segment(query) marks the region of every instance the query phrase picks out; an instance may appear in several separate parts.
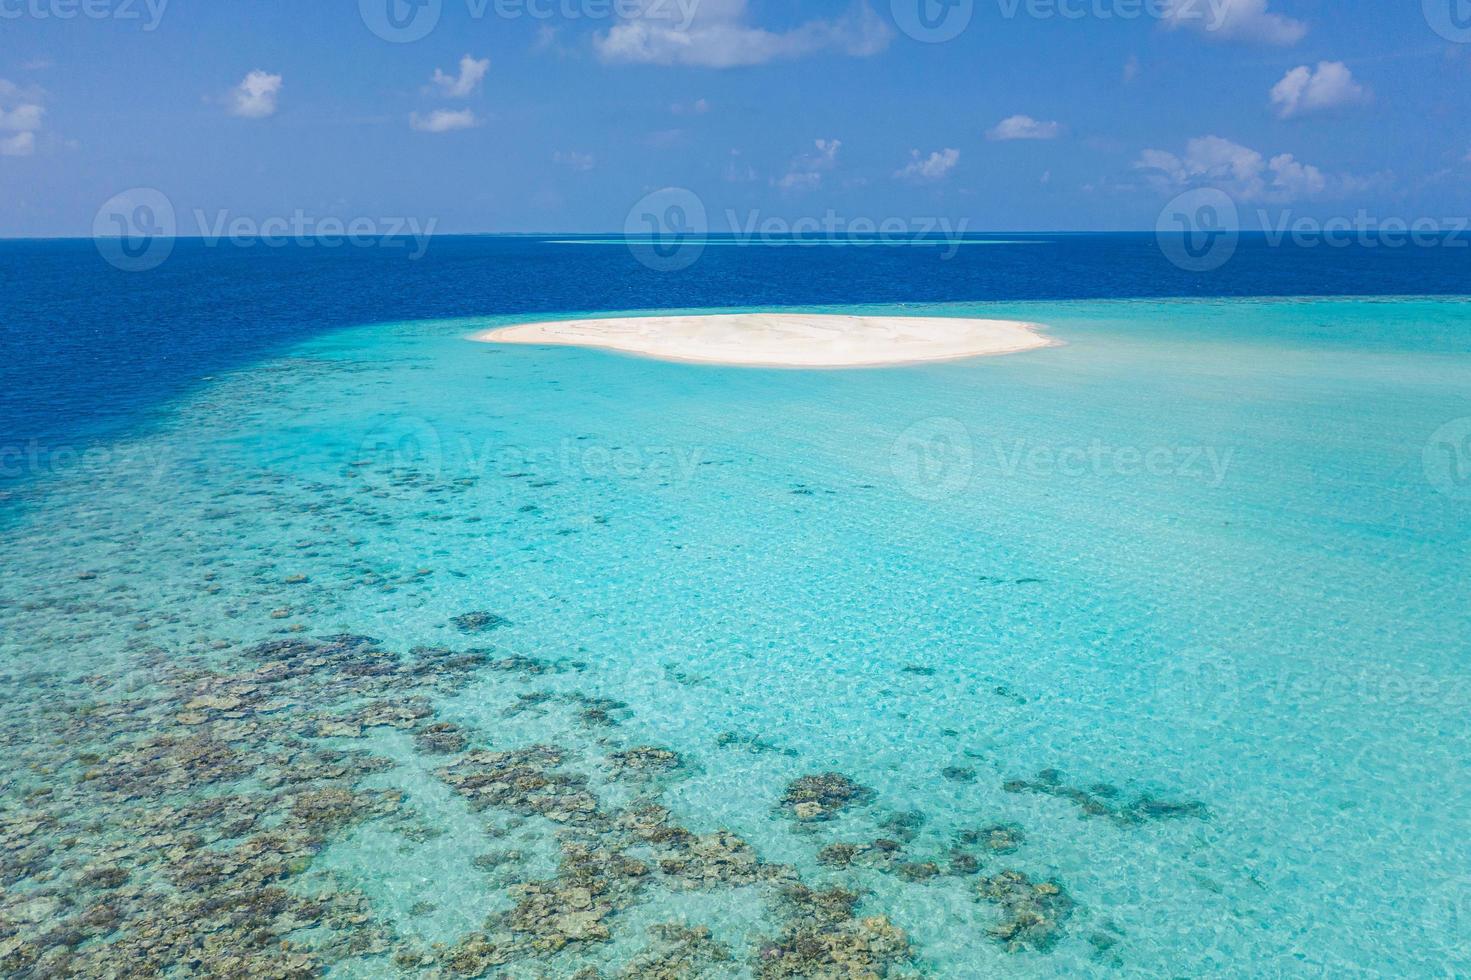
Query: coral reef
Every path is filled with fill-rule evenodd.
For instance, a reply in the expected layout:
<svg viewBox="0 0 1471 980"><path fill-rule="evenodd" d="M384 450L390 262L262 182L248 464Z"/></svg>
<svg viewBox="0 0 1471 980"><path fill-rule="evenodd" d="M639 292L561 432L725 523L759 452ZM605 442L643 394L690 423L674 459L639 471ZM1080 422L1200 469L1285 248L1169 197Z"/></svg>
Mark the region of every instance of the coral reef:
<svg viewBox="0 0 1471 980"><path fill-rule="evenodd" d="M452 618L451 624L462 633L472 634L489 632L510 625L509 620L497 614L487 611L473 611Z"/></svg>
<svg viewBox="0 0 1471 980"><path fill-rule="evenodd" d="M1032 792L1067 800L1075 804L1086 817L1106 819L1122 827L1138 826L1153 821L1187 818L1209 819L1209 810L1202 801L1167 801L1147 794L1141 794L1126 802L1119 802L1120 790L1108 784L1097 784L1085 789L1064 784L1062 773L1054 769L1040 771L1032 780L1009 780L1002 787L1010 793Z"/></svg>
<svg viewBox="0 0 1471 980"><path fill-rule="evenodd" d="M1009 870L981 880L978 885L979 897L999 906L1003 913L1003 920L989 929L990 934L1014 951L1024 947L1046 952L1062 937L1062 924L1072 912L1074 902L1056 882L1033 882L1025 873Z"/></svg>
<svg viewBox="0 0 1471 980"><path fill-rule="evenodd" d="M799 822L829 821L846 808L871 801L873 794L868 788L859 785L840 773L829 772L824 774L804 776L790 783L781 801L782 808Z"/></svg>
<svg viewBox="0 0 1471 980"><path fill-rule="evenodd" d="M0 973L16 977L198 975L307 977L350 962L443 976L691 977L712 974L832 978L916 976L914 952L905 933L880 911L862 913L863 893L844 887L813 888L790 866L767 861L741 836L727 830L691 831L660 800L666 790L701 770L673 750L620 737L627 704L570 690L527 689L586 666L477 649L418 647L401 656L367 636L292 637L245 646L211 645L211 657L174 657L155 647L142 660L150 681L142 686L97 674L67 686L31 677L49 696L5 726L5 744L32 761L0 817ZM445 832L417 812L403 792L381 782L404 763L382 753L396 744L505 844L469 863L508 904L479 914L448 943L417 940L414 921L440 916L442 901L419 898L390 916L321 861L324 851L371 826L409 843L431 841ZM825 842L817 863L847 879L878 872L909 888L965 877L1002 916L989 933L1010 950L1046 951L1059 942L1074 903L1060 885L1008 869L985 875L987 863L1024 845L1022 829L1001 823L932 840L923 812L878 814L879 835L863 843ZM699 922L638 926L634 909L689 893L748 888L773 911L763 937L723 943ZM873 802L876 793L839 772L824 772L791 780L775 807L809 834L862 821L838 818ZM1099 802L1119 822L1196 815L1196 807L1140 796L1124 804L1100 787L1076 792L1049 773L1007 789ZM494 736L440 715L451 698L488 678L509 678L507 728ZM564 740L516 745L517 717L553 713ZM50 749L34 740L38 712L60 737ZM530 859L540 841L554 844L554 871ZM756 735L728 743L766 751ZM634 928L647 929L642 947L630 942ZM608 959L619 938L630 952Z"/></svg>
<svg viewBox="0 0 1471 980"><path fill-rule="evenodd" d="M782 890L779 913L784 921L779 936L760 945L754 966L760 980L780 980L784 978L817 978L821 980L898 977L906 973L912 954L907 936L884 916L857 917L858 894L840 889L819 891L797 884Z"/></svg>

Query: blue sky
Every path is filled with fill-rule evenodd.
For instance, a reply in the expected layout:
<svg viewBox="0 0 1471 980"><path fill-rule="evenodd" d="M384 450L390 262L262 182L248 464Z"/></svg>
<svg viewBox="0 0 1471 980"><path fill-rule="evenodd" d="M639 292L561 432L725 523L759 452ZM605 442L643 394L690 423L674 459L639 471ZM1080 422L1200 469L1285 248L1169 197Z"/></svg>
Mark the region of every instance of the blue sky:
<svg viewBox="0 0 1471 980"><path fill-rule="evenodd" d="M650 0L430 0L418 11L405 0L0 0L0 235L90 235L99 204L132 187L158 188L178 209L181 233L191 233L194 215L433 218L439 232L620 230L639 198L664 186L689 188L705 203L715 229L737 217L948 218L977 230L1154 229L1162 204L1189 187L1222 186L1247 214L1450 218L1471 214L1471 42L1471 2L1456 0L977 0ZM391 3L418 41L385 40ZM924 42L918 4L925 3L935 28Z"/></svg>

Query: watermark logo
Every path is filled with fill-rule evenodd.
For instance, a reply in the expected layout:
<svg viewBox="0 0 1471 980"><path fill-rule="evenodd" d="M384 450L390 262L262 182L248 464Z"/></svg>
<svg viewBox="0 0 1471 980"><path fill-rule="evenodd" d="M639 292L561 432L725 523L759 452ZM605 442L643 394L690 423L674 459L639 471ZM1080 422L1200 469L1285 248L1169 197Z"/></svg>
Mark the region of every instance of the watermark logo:
<svg viewBox="0 0 1471 980"><path fill-rule="evenodd" d="M380 490L387 489L399 481L411 479L438 479L445 463L443 445L437 428L425 419L412 416L397 416L381 420L366 433L350 466L360 474L370 486Z"/></svg>
<svg viewBox="0 0 1471 980"><path fill-rule="evenodd" d="M1240 239L1240 216L1234 200L1220 189L1200 188L1179 195L1169 202L1161 212L1156 225L1156 236L1159 247L1168 260L1182 270L1193 272L1209 272L1224 266L1235 255Z"/></svg>
<svg viewBox="0 0 1471 980"><path fill-rule="evenodd" d="M953 418L935 417L920 421L904 430L895 440L891 447L890 468L903 491L917 499L934 502L959 494L969 485L975 468L974 447L968 430L963 423Z"/></svg>
<svg viewBox="0 0 1471 980"><path fill-rule="evenodd" d="M150 188L134 188L118 194L102 205L94 218L93 231L94 242L103 259L120 270L130 272L148 271L161 265L173 251L177 229L175 212L171 201L160 191Z"/></svg>
<svg viewBox="0 0 1471 980"><path fill-rule="evenodd" d="M1424 449L1422 459L1425 476L1430 485L1439 493L1460 500L1471 500L1471 418L1461 418L1445 424L1431 436Z"/></svg>
<svg viewBox="0 0 1471 980"><path fill-rule="evenodd" d="M974 13L974 0L891 0L891 12L896 24L906 35L919 42L932 44L948 42L958 37L970 26Z"/></svg>
<svg viewBox="0 0 1471 980"><path fill-rule="evenodd" d="M703 201L688 189L669 187L645 196L629 212L625 222L625 240L634 257L648 268L662 272L680 271L694 265L703 254L709 229L707 213Z"/></svg>
<svg viewBox="0 0 1471 980"><path fill-rule="evenodd" d="M1454 43L1464 44L1471 43L1471 0L1423 0L1422 5L1425 18L1430 27L1443 38Z"/></svg>
<svg viewBox="0 0 1471 980"><path fill-rule="evenodd" d="M382 39L391 43L411 43L421 40L430 34L438 24L442 13L442 0L359 0L360 16L370 31Z"/></svg>
<svg viewBox="0 0 1471 980"><path fill-rule="evenodd" d="M1463 976L1462 970L1471 965L1471 876L1459 875L1450 878L1443 883L1436 882L1428 887L1421 906L1426 926L1447 962L1443 965L1456 969L1446 971L1445 976Z"/></svg>
<svg viewBox="0 0 1471 980"><path fill-rule="evenodd" d="M1193 722L1212 727L1225 723L1239 712L1247 681L1234 658L1220 651L1187 649L1179 651L1159 667L1156 676L1157 691L1165 703L1179 707Z"/></svg>

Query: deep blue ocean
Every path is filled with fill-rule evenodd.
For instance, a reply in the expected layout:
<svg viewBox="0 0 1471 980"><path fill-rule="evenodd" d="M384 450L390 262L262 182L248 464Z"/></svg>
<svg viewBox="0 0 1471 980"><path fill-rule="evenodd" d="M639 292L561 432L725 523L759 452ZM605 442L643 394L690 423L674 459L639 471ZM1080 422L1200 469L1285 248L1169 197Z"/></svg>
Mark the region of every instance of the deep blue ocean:
<svg viewBox="0 0 1471 980"><path fill-rule="evenodd" d="M710 245L686 270L658 272L620 241L507 237L435 239L417 262L404 249L215 247L184 240L151 272L120 272L89 242L0 242L0 970L0 976L226 976L646 978L1471 977L1471 251L1452 247L1297 247L1250 236L1213 272L1182 271L1149 235L977 236L962 247ZM486 329L570 315L753 310L1015 319L1037 324L1057 345L1004 356L863 370L743 369L475 340Z"/></svg>

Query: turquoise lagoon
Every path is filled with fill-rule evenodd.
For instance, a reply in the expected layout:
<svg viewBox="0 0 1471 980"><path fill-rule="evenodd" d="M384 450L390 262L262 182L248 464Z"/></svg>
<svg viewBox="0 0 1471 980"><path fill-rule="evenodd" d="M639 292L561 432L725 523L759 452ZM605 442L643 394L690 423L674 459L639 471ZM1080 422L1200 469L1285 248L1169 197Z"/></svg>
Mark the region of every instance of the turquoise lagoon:
<svg viewBox="0 0 1471 980"><path fill-rule="evenodd" d="M140 814L184 799L282 792L263 770L180 760L180 738L224 747L255 710L278 731L252 737L302 766L302 752L380 759L360 772L315 775L352 791L399 790L394 814L322 820L306 855L260 880L295 895L354 894L360 920L286 922L260 911L271 944L322 950L317 964L343 976L456 972L451 951L514 905L518 884L557 876L565 822L491 806L477 810L447 775L461 751L556 745L605 811L656 801L684 829L744 840L763 864L791 866L774 879L674 885L656 870L600 920L607 933L532 952L522 947L487 975L656 975L639 959L657 922L707 926L723 946L675 963L669 975L778 975L783 888L849 888L860 918L886 916L909 940L888 976L1440 976L1471 974L1471 304L1456 299L1134 301L863 307L863 313L981 315L1036 320L1065 344L1042 352L926 367L831 372L698 368L586 350L499 348L466 335L514 318L382 323L311 338L262 362L208 379L144 427L14 490L4 516L0 676L7 702L5 920L37 958L138 950L153 890L230 888L231 867L190 886L169 865L196 849L138 851ZM452 684L416 691L423 717L398 725L297 725L322 706L310 687L242 711L227 700L191 705L172 668L227 678L260 664L247 651L265 642L353 634L406 657L415 648L489 651L525 668L473 671ZM1056 884L1047 926L997 928L1020 909L983 883L1005 871ZM804 775L840 774L868 791L803 821L783 795ZM220 830L218 813L170 809L180 834L199 821L208 851L226 853L248 834ZM678 765L626 780L609 758L631 746L677 752ZM154 738L164 767L106 775L109 757ZM57 928L113 901L122 917L56 939ZM424 752L414 726L456 726L448 751ZM894 840L903 860L831 846ZM349 712L357 682L345 675L322 682ZM2 949L16 972L40 968L14 941ZM250 833L290 822L266 805Z"/></svg>

